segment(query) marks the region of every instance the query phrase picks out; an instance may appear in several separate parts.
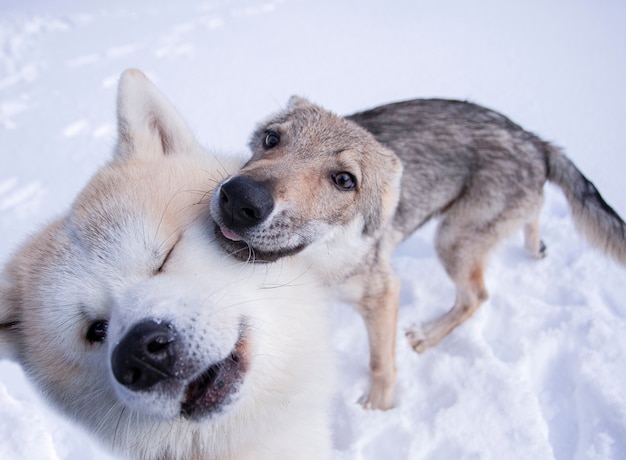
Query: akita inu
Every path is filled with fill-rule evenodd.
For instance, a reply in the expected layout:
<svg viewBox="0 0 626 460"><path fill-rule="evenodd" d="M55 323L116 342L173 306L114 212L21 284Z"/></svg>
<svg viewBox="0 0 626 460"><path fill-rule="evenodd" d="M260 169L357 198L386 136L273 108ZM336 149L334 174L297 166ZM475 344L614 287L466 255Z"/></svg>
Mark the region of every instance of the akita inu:
<svg viewBox="0 0 626 460"><path fill-rule="evenodd" d="M28 240L7 264L0 278L0 357L16 359L36 385L56 407L93 433L105 446L122 457L141 459L267 459L329 459L331 450L328 414L332 390L333 364L323 295L300 265L247 266L226 256L206 228L209 200L206 188L242 165L240 159L210 155L199 146L187 125L142 73L132 69L121 76L118 98L119 139L112 161L97 172L75 200L69 212Z"/></svg>
<svg viewBox="0 0 626 460"><path fill-rule="evenodd" d="M415 100L391 104L343 118L294 96L286 110L261 123L250 139L252 158L239 173L224 181L212 198L211 213L217 225L214 231L224 248L239 259L269 262L292 255L308 261L325 283L338 287L363 315L369 334L372 381L366 406L385 409L391 406L395 374L394 354L398 303L398 285L388 261L394 248L433 216L440 219L435 243L438 256L456 286L456 302L444 317L422 329L406 333L413 347L420 353L435 345L473 313L488 296L482 276L488 252L510 231L524 224L526 249L535 258L543 257L546 249L540 238L538 218L546 180L560 186L568 199L577 228L595 245L626 265L625 224L587 179L560 150L518 126L502 115L471 103L446 100Z"/></svg>

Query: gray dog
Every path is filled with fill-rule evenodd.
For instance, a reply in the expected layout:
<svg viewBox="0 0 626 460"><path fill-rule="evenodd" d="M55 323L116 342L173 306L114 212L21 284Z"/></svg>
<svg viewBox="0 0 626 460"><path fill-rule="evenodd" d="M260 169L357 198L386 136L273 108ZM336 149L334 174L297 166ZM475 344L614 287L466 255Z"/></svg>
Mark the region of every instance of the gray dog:
<svg viewBox="0 0 626 460"><path fill-rule="evenodd" d="M253 156L240 172L224 181L212 197L211 214L217 223L215 232L225 249L238 259L271 262L286 256L304 257L327 284L336 288L344 299L354 303L366 322L370 345L371 389L364 401L366 407L385 409L391 406L396 373L394 357L399 284L390 267L390 255L394 248L433 216L440 219L435 242L437 254L457 289L454 307L439 320L407 335L413 347L420 353L433 346L471 315L488 295L482 278L488 253L506 234L523 225L526 249L533 258L544 258L545 247L541 240L538 221L546 180L557 184L567 197L577 229L592 243L626 266L626 225L579 170L559 149L526 131L499 113L471 103L447 100L414 100L386 105L343 118L294 96L286 109L259 125L250 142Z"/></svg>

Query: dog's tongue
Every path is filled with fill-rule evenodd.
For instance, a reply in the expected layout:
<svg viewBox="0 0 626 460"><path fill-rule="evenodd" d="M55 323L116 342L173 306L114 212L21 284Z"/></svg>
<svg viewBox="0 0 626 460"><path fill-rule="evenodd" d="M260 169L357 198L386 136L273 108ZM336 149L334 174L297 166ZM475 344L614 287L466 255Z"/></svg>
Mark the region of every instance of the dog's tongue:
<svg viewBox="0 0 626 460"><path fill-rule="evenodd" d="M220 226L220 230L225 238L226 238L233 241L240 241L243 239L242 238L233 232L225 228Z"/></svg>

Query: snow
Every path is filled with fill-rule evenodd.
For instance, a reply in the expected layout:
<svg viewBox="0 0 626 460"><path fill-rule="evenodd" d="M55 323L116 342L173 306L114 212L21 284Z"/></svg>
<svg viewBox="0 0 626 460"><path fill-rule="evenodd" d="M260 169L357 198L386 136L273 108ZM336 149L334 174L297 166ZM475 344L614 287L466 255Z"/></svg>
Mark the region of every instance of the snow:
<svg viewBox="0 0 626 460"><path fill-rule="evenodd" d="M65 208L96 168L107 160L115 140L115 97L117 77L127 66L145 71L187 118L204 145L224 151L242 151L255 124L286 103L289 96L297 93L342 114L388 102L417 97L444 97L468 99L499 110L524 127L561 146L622 216L626 216L623 176L626 166L626 2L569 0L509 2L490 0L397 1L269 0L177 0L82 2L75 0L3 0L0 11L0 261L6 260L19 242ZM434 349L417 356L402 338L406 328L438 317L450 307L455 293L432 249L433 224L421 230L395 252L393 265L403 281L397 350L398 382L394 408L386 412L364 411L357 402L368 386L368 350L362 319L346 305L334 306L334 345L339 354L341 379L333 419L336 459L626 459L626 271L593 249L574 231L563 194L548 185L541 223L549 257L539 263L525 256L518 233L493 253L485 279L491 296L478 312ZM78 428L50 409L14 363L0 360L0 459L107 459L107 453Z"/></svg>

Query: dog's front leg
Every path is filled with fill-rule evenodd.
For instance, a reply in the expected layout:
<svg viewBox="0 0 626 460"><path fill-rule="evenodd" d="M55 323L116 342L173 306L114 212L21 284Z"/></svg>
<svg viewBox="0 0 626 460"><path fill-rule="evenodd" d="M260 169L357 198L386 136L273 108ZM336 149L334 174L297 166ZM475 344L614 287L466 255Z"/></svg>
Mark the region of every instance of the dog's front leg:
<svg viewBox="0 0 626 460"><path fill-rule="evenodd" d="M364 319L368 334L370 353L371 386L369 395L364 397L362 402L365 408L385 410L391 407L396 376L395 354L400 281L392 275L390 267L385 267L381 270L373 272L371 278L366 280L368 284L364 295L359 303L359 309Z"/></svg>

